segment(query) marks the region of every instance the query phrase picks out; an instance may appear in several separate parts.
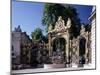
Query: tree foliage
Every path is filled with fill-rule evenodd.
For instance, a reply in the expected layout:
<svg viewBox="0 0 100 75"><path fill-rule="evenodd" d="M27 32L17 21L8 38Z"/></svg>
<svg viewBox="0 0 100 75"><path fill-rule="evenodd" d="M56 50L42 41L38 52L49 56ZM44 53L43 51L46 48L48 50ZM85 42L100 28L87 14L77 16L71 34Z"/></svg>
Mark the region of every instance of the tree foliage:
<svg viewBox="0 0 100 75"><path fill-rule="evenodd" d="M90 33L91 29L91 25L87 24L85 26L85 31L89 31Z"/></svg>
<svg viewBox="0 0 100 75"><path fill-rule="evenodd" d="M47 3L49 4L45 4L45 6L42 20L43 25L47 26L46 27L46 31L48 31L48 28L50 24L54 27L53 28L55 27L55 23L60 15L61 17L62 15L63 20L64 19L66 25L66 22L69 17L70 18L72 22L72 26L70 31L72 35L73 36L77 36L79 34L80 26L80 20L78 16L77 10L72 6L68 5L57 4L53 4Z"/></svg>
<svg viewBox="0 0 100 75"><path fill-rule="evenodd" d="M42 32L43 31L39 28L36 28L31 34L32 39L33 41L36 40L41 40L43 35Z"/></svg>
<svg viewBox="0 0 100 75"><path fill-rule="evenodd" d="M33 40L37 41L35 40L40 41L45 41L43 42L48 43L48 36L46 34L44 37L42 30L43 29L37 28L31 33L32 40L35 41Z"/></svg>

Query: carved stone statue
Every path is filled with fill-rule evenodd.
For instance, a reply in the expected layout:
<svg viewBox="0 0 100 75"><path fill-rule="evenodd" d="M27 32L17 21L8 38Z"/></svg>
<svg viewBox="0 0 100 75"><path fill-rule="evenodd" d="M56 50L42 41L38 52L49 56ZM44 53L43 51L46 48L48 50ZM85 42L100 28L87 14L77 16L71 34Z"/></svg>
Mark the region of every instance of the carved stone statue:
<svg viewBox="0 0 100 75"><path fill-rule="evenodd" d="M72 63L77 63L77 39L73 38L72 43Z"/></svg>
<svg viewBox="0 0 100 75"><path fill-rule="evenodd" d="M19 24L17 28L15 28L15 32L21 32L21 29Z"/></svg>
<svg viewBox="0 0 100 75"><path fill-rule="evenodd" d="M59 16L58 19L58 21L62 20L62 16Z"/></svg>
<svg viewBox="0 0 100 75"><path fill-rule="evenodd" d="M67 28L70 28L72 24L71 25L71 20L72 19L68 18L67 25L66 24Z"/></svg>
<svg viewBox="0 0 100 75"><path fill-rule="evenodd" d="M49 25L48 31L51 31L52 29L52 25L50 23L50 27Z"/></svg>
<svg viewBox="0 0 100 75"><path fill-rule="evenodd" d="M80 33L83 34L85 33L85 30L84 25L81 25L81 29Z"/></svg>
<svg viewBox="0 0 100 75"><path fill-rule="evenodd" d="M53 30L60 31L62 30L65 29L65 25L64 21L60 15L58 18L58 21L56 22L55 29Z"/></svg>
<svg viewBox="0 0 100 75"><path fill-rule="evenodd" d="M52 58L53 65L54 64L63 64L64 62L64 55L63 57L64 53L64 52L59 49L56 49L58 50L54 52Z"/></svg>

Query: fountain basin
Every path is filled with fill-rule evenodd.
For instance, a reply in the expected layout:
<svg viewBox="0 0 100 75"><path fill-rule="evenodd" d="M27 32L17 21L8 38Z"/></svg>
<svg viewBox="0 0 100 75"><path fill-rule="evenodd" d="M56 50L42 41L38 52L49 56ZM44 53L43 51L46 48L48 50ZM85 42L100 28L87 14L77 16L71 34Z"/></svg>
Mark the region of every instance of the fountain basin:
<svg viewBox="0 0 100 75"><path fill-rule="evenodd" d="M55 68L65 68L67 66L64 64L44 64L44 68L47 69L49 69L52 68L50 69Z"/></svg>

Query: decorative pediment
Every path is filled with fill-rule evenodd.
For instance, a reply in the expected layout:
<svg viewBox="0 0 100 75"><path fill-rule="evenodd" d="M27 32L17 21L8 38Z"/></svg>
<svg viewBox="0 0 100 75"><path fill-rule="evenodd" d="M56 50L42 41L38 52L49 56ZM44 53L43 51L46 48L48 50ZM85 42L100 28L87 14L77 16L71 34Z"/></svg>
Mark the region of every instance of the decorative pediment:
<svg viewBox="0 0 100 75"><path fill-rule="evenodd" d="M68 28L70 28L72 24L71 21L71 20L72 19L68 18L66 26Z"/></svg>
<svg viewBox="0 0 100 75"><path fill-rule="evenodd" d="M80 34L83 35L85 34L85 29L84 25L81 25L81 27Z"/></svg>
<svg viewBox="0 0 100 75"><path fill-rule="evenodd" d="M64 21L60 15L58 18L58 21L56 22L54 30L57 31L65 30L66 28Z"/></svg>
<svg viewBox="0 0 100 75"><path fill-rule="evenodd" d="M16 27L14 31L17 32L22 32L21 27L20 29L20 25L18 25L17 29Z"/></svg>
<svg viewBox="0 0 100 75"><path fill-rule="evenodd" d="M50 23L48 30L49 32L52 31L53 28L51 24Z"/></svg>

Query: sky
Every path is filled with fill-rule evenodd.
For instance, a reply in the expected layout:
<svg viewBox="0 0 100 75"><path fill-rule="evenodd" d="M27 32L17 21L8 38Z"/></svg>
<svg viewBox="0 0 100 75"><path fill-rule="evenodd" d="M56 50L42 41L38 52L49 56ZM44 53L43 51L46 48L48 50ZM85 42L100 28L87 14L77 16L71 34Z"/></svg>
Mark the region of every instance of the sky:
<svg viewBox="0 0 100 75"><path fill-rule="evenodd" d="M25 31L29 36L31 36L31 32L35 30L34 29L39 27L39 29L40 27L43 31L44 36L46 34L45 30L45 26L42 25L42 20L44 7L44 3L42 3L36 2L38 3L34 2L25 2L17 1L13 0L12 3L12 32L16 26L17 28L19 24L23 32ZM88 6L84 5L86 6L82 5L74 5L77 10L77 11L79 14L79 18L80 18L82 23L89 23L89 20L88 19L90 15L92 10L92 6Z"/></svg>

